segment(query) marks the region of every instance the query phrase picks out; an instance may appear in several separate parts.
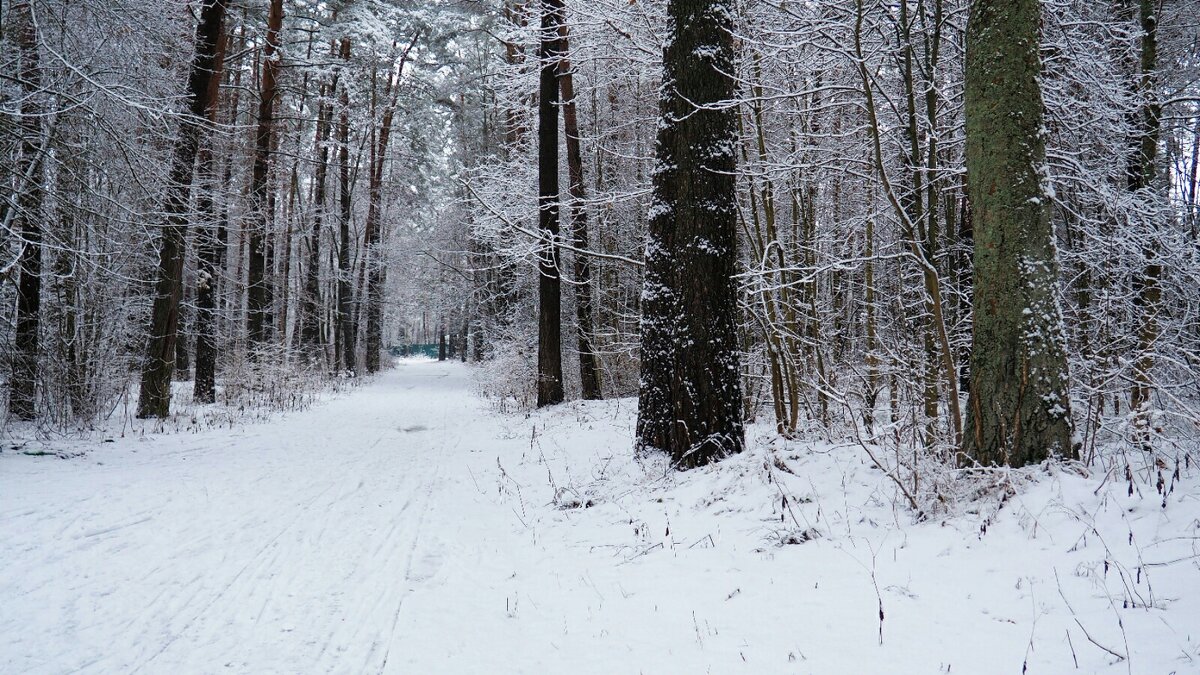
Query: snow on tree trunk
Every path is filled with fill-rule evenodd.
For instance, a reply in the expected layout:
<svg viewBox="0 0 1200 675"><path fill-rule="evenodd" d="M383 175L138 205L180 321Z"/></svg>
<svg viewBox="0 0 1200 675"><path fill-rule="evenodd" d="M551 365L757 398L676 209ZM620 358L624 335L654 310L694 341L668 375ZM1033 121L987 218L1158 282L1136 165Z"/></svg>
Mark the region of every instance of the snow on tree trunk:
<svg viewBox="0 0 1200 675"><path fill-rule="evenodd" d="M1020 466L1041 461L1052 454L1074 456L1062 319L1056 296L1057 265L1046 163L1039 58L1039 3L1035 0L975 0L968 23L965 76L966 160L972 200L974 233L974 321L970 395L964 444L965 454L982 465Z"/></svg>
<svg viewBox="0 0 1200 675"><path fill-rule="evenodd" d="M642 313L641 376L637 430L638 448L668 452L678 468L695 468L744 449L737 320L737 290L733 279L737 258L736 142L737 124L734 81L733 9L729 0L672 0L668 7L670 31L664 53L664 69L649 228L646 244Z"/></svg>

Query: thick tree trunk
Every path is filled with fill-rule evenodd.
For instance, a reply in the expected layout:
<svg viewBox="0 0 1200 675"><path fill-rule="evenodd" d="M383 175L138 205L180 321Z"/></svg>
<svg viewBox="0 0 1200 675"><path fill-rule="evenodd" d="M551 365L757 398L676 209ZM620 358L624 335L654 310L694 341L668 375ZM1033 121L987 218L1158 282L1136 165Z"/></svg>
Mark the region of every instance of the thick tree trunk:
<svg viewBox="0 0 1200 675"><path fill-rule="evenodd" d="M602 395L599 363L593 345L593 291L591 257L578 252L588 250L590 243L589 238L585 188L577 107L571 65L569 58L569 29L564 20L559 30L562 58L559 64L559 77L566 144L569 181L571 230L575 249L574 266L578 350L583 400L600 400Z"/></svg>
<svg viewBox="0 0 1200 675"><path fill-rule="evenodd" d="M561 293L559 231L559 109L558 61L561 57L559 29L563 22L563 0L543 0L542 29L539 53L540 65L538 154L539 182L539 224L542 241L539 266L539 319L537 406L541 407L561 403L564 399L561 348Z"/></svg>
<svg viewBox="0 0 1200 675"><path fill-rule="evenodd" d="M339 160L339 233L337 297L337 326L340 336L341 365L349 373L354 373L356 366L356 334L352 317L352 274L350 257L351 243L350 223L352 212L352 187L350 179L349 138L349 97L347 87L343 84L339 100L340 108L338 130ZM344 63L350 61L351 45L348 38L344 38L341 43L340 56Z"/></svg>
<svg viewBox="0 0 1200 675"><path fill-rule="evenodd" d="M266 38L263 48L258 125L255 137L255 150L250 189L250 209L248 225L249 260L248 265L247 327L248 345L252 355L266 344L269 337L271 296L267 274L267 229L270 221L273 201L268 194L270 188L268 178L273 147L275 126L274 119L277 94L277 80L280 67L279 48L283 16L283 0L271 0L268 17Z"/></svg>
<svg viewBox="0 0 1200 675"><path fill-rule="evenodd" d="M639 448L666 451L680 469L699 466L744 449L744 435L741 404L740 357L737 335L737 289L733 278L737 259L737 226L736 167L737 128L736 107L725 103L735 95L732 19L735 13L731 0L671 0L668 7L672 27L664 54L664 72L658 137L642 302L642 369L637 430Z"/></svg>
<svg viewBox="0 0 1200 675"><path fill-rule="evenodd" d="M17 173L25 183L21 184L16 213L22 244L19 260L20 277L17 283L17 306L15 340L8 406L10 417L21 420L33 420L36 414L38 372L43 250L42 206L44 195L42 172L43 134L42 113L39 94L41 86L41 69L38 34L29 1L17 1L10 10L19 47L21 84L24 96L20 118L21 152Z"/></svg>
<svg viewBox="0 0 1200 675"><path fill-rule="evenodd" d="M965 80L966 160L973 203L974 247L974 322L970 397L963 451L981 465L1019 466L1038 462L1053 454L1074 456L1062 319L1056 298L1057 265L1047 190L1039 51L1039 4L1037 0L974 0L968 25Z"/></svg>
<svg viewBox="0 0 1200 675"><path fill-rule="evenodd" d="M205 0L196 32L196 52L191 69L188 88L188 110L181 123L167 189L165 209L168 221L164 224L159 253L159 264L145 360L142 372L138 408L138 417L167 417L170 409L170 388L175 365L177 333L183 285L183 268L186 232L189 218L188 209L201 133L215 89L211 82L219 77L215 72L226 7L225 0Z"/></svg>

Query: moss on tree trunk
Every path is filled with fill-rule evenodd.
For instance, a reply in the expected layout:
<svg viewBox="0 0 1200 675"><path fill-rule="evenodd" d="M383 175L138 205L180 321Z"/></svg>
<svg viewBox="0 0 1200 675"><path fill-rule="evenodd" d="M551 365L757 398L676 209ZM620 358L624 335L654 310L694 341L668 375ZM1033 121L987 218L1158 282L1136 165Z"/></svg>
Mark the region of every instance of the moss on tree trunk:
<svg viewBox="0 0 1200 675"><path fill-rule="evenodd" d="M1043 109L1039 80L1038 0L974 0L968 25L965 85L966 127L966 161L971 188L974 231L974 327L971 366L971 385L964 448L965 453L980 464L1020 466L1041 461L1053 453L1074 456L1061 313L1055 293L1057 266L1046 172Z"/></svg>

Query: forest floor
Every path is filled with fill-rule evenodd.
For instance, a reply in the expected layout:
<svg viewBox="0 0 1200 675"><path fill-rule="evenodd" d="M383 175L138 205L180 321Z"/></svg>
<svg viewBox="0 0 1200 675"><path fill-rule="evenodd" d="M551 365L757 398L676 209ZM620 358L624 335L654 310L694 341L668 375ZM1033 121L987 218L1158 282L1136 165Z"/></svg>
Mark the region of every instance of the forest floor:
<svg viewBox="0 0 1200 675"><path fill-rule="evenodd" d="M1165 501L1151 482L1092 472L1087 478L1053 465L1010 474L1007 485L918 521L896 496L894 487L857 446L784 442L752 427L750 451L711 468L675 475L660 460L635 461L630 450L634 416L631 400L568 404L530 415L501 415L473 393L470 369L459 364L407 360L360 389L274 421L225 429L120 438L68 459L0 452L0 671L7 673L375 673L1090 673L1200 673L1200 478L1194 465L1183 470Z"/></svg>

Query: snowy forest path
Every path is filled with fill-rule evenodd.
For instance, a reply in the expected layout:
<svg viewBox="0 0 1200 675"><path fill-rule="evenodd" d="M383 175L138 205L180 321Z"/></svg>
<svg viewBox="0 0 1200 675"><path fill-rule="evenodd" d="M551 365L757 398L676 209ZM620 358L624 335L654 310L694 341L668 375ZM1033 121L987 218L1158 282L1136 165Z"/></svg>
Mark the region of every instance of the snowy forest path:
<svg viewBox="0 0 1200 675"><path fill-rule="evenodd" d="M0 596L8 607L0 615L0 664L5 672L150 672L231 670L235 672L377 672L398 664L406 599L419 589L436 586L446 558L437 532L473 515L459 492L465 474L447 478L448 459L463 448L464 421L484 413L470 391L465 367L407 360L362 389L318 407L272 423L190 435L149 437L107 445L81 460L15 457L1 466L0 525Z"/></svg>

